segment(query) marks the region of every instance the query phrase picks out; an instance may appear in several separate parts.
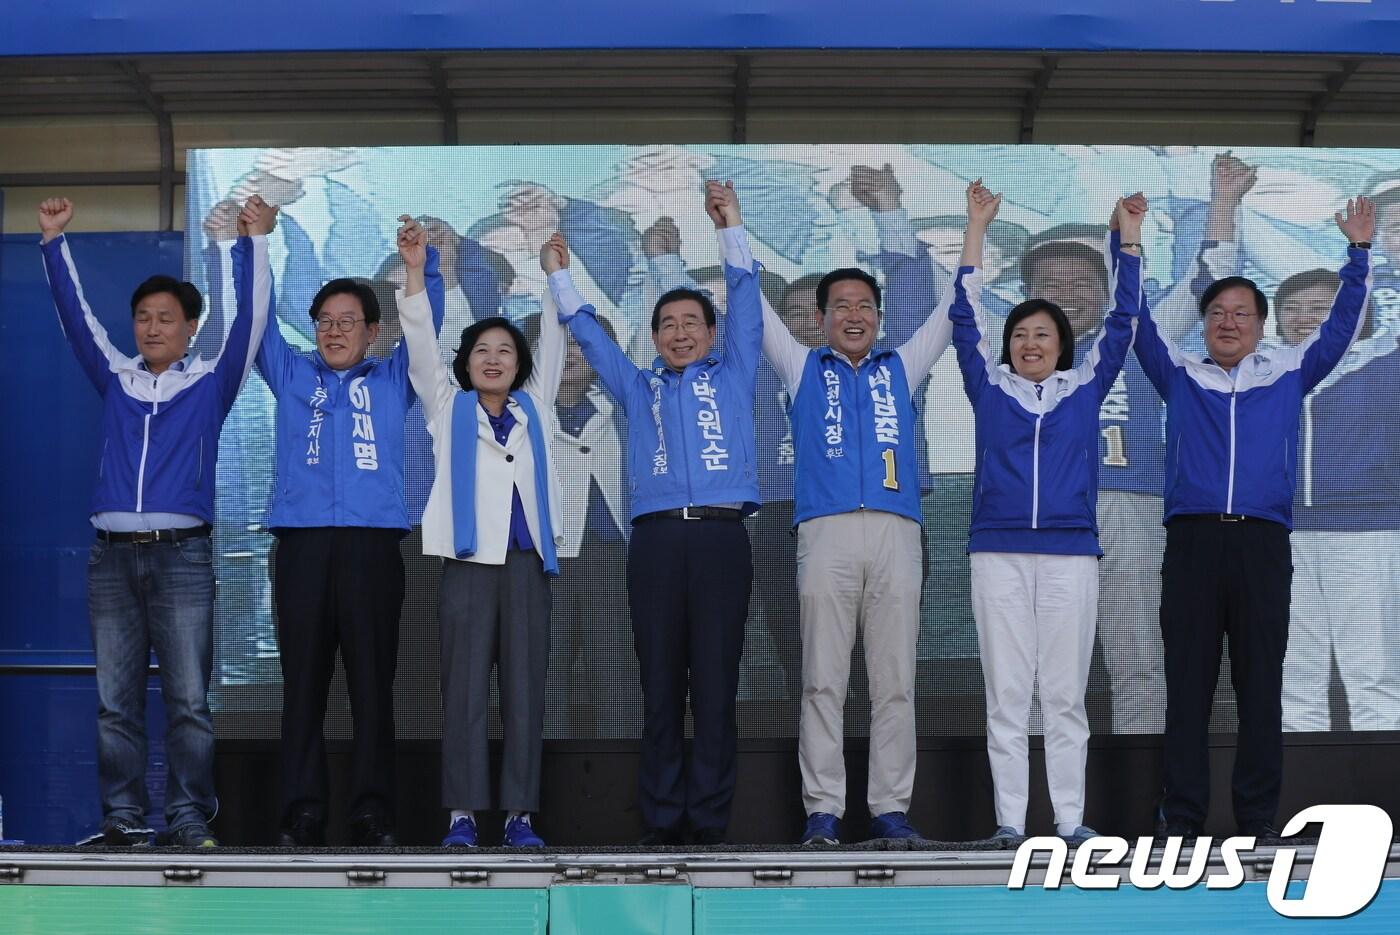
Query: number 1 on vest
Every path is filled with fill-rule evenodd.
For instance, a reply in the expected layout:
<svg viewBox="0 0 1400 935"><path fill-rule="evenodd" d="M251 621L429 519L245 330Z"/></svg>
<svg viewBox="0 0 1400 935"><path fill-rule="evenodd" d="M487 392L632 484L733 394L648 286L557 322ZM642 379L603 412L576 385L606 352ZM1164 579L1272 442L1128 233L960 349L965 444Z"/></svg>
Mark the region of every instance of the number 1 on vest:
<svg viewBox="0 0 1400 935"><path fill-rule="evenodd" d="M897 491L899 487L896 471L895 454L895 450L891 448L885 448L881 453L885 468L885 476L883 482L883 488Z"/></svg>
<svg viewBox="0 0 1400 935"><path fill-rule="evenodd" d="M1129 462L1126 456L1122 430L1121 426L1114 425L1105 427L1100 431L1106 442L1106 452L1102 463L1106 466L1115 467L1127 467Z"/></svg>

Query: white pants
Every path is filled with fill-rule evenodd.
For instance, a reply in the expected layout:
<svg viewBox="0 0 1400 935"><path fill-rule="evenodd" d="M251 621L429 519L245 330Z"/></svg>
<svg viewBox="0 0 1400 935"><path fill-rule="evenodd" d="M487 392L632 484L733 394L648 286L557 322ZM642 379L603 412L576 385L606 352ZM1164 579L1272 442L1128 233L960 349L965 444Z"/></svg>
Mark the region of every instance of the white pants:
<svg viewBox="0 0 1400 935"><path fill-rule="evenodd" d="M997 825L1025 826L1029 789L1028 734L1031 700L1037 677L1044 724L1047 778L1056 824L1080 825L1083 819L1085 774L1089 728L1084 699L1094 640L1098 585L1098 559L1091 556L977 552L971 555L971 591L986 690L988 753L994 785Z"/></svg>
<svg viewBox="0 0 1400 935"><path fill-rule="evenodd" d="M797 569L802 647L802 700L799 733L799 758L805 811L844 815L846 799L843 716L855 638L861 631L871 700L867 801L872 816L892 811L909 811L916 763L914 691L922 568L920 524L889 512L863 510L807 520L798 527Z"/></svg>
<svg viewBox="0 0 1400 935"><path fill-rule="evenodd" d="M1163 651L1159 617L1162 563L1166 537L1162 523L1163 499L1125 491L1101 490L1098 495L1098 519L1100 544L1104 552L1098 600L1098 637L1109 679L1113 733L1158 734L1163 732L1166 698Z"/></svg>
<svg viewBox="0 0 1400 935"><path fill-rule="evenodd" d="M1283 681L1283 724L1285 731L1324 731L1332 729L1328 698L1332 663L1335 659L1347 699L1352 730L1400 730L1400 667L1397 662L1400 633L1400 531L1336 532L1295 530L1291 537L1294 566L1289 634Z"/></svg>

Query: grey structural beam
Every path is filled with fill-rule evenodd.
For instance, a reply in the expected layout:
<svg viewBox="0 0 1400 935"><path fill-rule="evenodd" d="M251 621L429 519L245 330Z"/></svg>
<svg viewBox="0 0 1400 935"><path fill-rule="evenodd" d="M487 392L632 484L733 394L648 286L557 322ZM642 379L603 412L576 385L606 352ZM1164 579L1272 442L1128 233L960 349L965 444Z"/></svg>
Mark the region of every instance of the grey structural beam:
<svg viewBox="0 0 1400 935"><path fill-rule="evenodd" d="M1035 122L1039 108L1059 63L1058 55L1045 55L1041 61L1041 67L1037 73L1033 86L1027 94L1022 112L1019 143L1033 143Z"/></svg>
<svg viewBox="0 0 1400 935"><path fill-rule="evenodd" d="M1317 95L1311 107L1303 117L1300 135L1300 145L1306 147L1314 146L1318 120L1326 109L1341 92L1346 84L1362 65L1361 59L1348 59L1343 61L1341 69L1326 80L1326 89Z"/></svg>
<svg viewBox="0 0 1400 935"><path fill-rule="evenodd" d="M150 79L140 71L135 61L129 60L121 62L121 69L136 90L144 105L156 120L157 126L160 165L159 174L159 228L163 231L173 231L175 170L172 121L161 96L152 91Z"/></svg>

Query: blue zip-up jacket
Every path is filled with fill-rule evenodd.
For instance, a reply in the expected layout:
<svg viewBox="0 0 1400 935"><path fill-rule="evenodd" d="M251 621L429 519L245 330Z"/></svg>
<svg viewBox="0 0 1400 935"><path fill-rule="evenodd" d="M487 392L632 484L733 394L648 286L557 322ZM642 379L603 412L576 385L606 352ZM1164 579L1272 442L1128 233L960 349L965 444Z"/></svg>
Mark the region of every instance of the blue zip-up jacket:
<svg viewBox="0 0 1400 935"><path fill-rule="evenodd" d="M922 523L920 455L924 445L915 430L918 422L911 391L922 383L948 344L950 328L947 312L951 290L908 340L893 350L876 346L856 365L830 347L810 349L795 340L775 312L764 302L763 351L792 399L789 409L794 451L794 525L822 516L870 509L893 513Z"/></svg>
<svg viewBox="0 0 1400 935"><path fill-rule="evenodd" d="M969 551L1021 552L1101 555L1097 541L1098 443L1100 406L1115 383L1132 342L1135 316L1140 310L1141 267L1138 257L1123 254L1118 261L1114 304L1084 360L1072 370L1055 371L1039 384L1019 376L1010 365L1000 363L1000 341L994 346L986 333L981 305L982 270L963 266L956 275L950 317L965 391L974 411L977 451Z"/></svg>
<svg viewBox="0 0 1400 935"><path fill-rule="evenodd" d="M609 393L624 408L628 421L628 469L631 519L657 511L693 506L740 503L745 513L757 510L759 493L754 454L753 414L756 370L761 346L763 325L755 263L737 268L729 260L749 250L742 226L720 231L725 248L728 309L720 347L677 374L658 357L650 370L639 369L597 323L593 306L583 302L566 270L550 275L550 287L560 314Z"/></svg>
<svg viewBox="0 0 1400 935"><path fill-rule="evenodd" d="M1356 343L1333 373L1304 398L1300 443L1298 489L1293 505L1296 530L1375 531L1400 529L1400 407L1400 348L1391 334Z"/></svg>
<svg viewBox="0 0 1400 935"><path fill-rule="evenodd" d="M86 301L66 238L61 236L41 245L45 269L61 326L79 362L103 399L101 459L90 512L110 511L183 513L214 522L214 482L220 430L248 372L267 320L268 302L256 303L233 321L218 358L189 358L184 369L171 368L159 375L149 372L141 358L124 355L112 343Z"/></svg>
<svg viewBox="0 0 1400 935"><path fill-rule="evenodd" d="M1257 349L1228 373L1209 359L1189 358L1159 331L1144 308L1133 347L1144 369L1167 404L1167 448L1164 522L1182 514L1241 514L1292 526L1300 416L1304 396L1327 376L1359 334L1370 285L1369 250L1348 249L1349 260L1339 273L1341 282L1329 316L1316 333L1294 347Z"/></svg>
<svg viewBox="0 0 1400 935"><path fill-rule="evenodd" d="M304 353L292 350L275 323L265 331L255 361L277 402L276 437L276 476L268 525L270 529L341 526L410 529L404 489L404 430L406 414L416 398L409 379L407 350L402 340L388 358L368 356L341 376L327 365L318 351ZM241 237L233 248L234 272L240 315L256 300L257 284L266 278L269 304L272 292L265 237ZM435 328L441 328L444 305L443 280L438 270L438 252L429 246L425 273Z"/></svg>

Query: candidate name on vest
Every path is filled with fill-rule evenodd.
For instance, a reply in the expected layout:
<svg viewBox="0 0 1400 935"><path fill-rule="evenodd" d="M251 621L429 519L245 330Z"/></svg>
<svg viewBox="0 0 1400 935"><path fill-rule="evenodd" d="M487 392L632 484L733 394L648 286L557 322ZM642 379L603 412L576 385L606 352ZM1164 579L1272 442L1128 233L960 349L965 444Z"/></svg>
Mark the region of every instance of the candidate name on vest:
<svg viewBox="0 0 1400 935"><path fill-rule="evenodd" d="M474 391L457 393L453 400L452 421L452 462L453 540L456 557L461 560L469 559L477 550L476 493L479 394ZM538 545L546 574L557 577L559 570L550 504L549 453L538 411L527 392L511 392L509 397L520 406L526 416L528 436L533 464L537 528L540 532Z"/></svg>
<svg viewBox="0 0 1400 935"><path fill-rule="evenodd" d="M829 347L809 352L798 387L789 409L795 459L795 524L817 517L868 509L889 512L921 522L918 452L915 436L916 415L900 354L875 348L856 368Z"/></svg>

